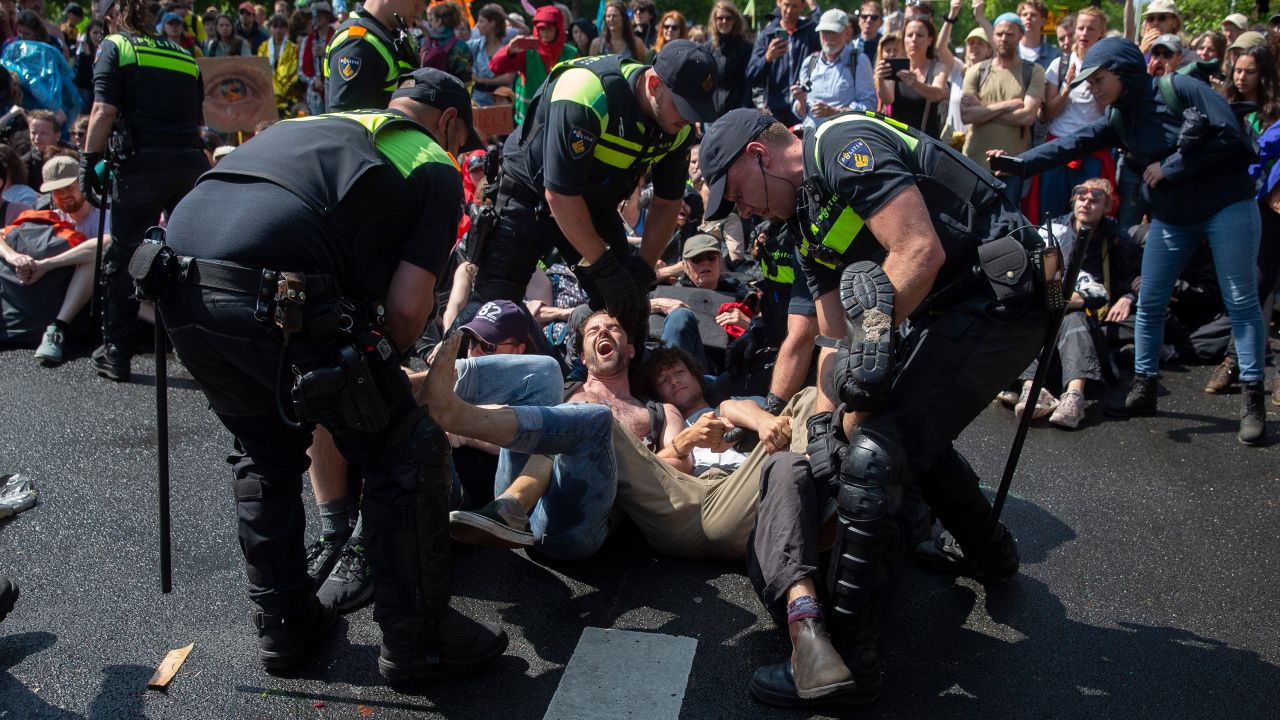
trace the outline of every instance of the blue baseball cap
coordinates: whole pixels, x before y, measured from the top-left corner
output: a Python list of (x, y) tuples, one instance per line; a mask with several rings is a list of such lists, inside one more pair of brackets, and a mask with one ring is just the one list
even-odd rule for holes
[(999, 15), (993, 20), (992, 25), (994, 26), (1004, 22), (1009, 22), (1015, 24), (1024, 32), (1026, 31), (1025, 25), (1021, 19), (1016, 13), (1010, 12), (1006, 12)]

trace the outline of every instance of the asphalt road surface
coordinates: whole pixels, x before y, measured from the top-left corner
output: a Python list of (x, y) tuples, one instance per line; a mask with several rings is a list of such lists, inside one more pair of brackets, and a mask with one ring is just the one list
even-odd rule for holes
[[(0, 352), (0, 472), (23, 472), (36, 479), (42, 503), (0, 524), (0, 569), (23, 586), (18, 607), (0, 627), (0, 718), (399, 718), (688, 717), (807, 717), (755, 704), (746, 688), (753, 668), (783, 658), (789, 646), (763, 612), (738, 564), (678, 561), (654, 556), (635, 532), (623, 530), (591, 561), (549, 567), (516, 552), (454, 546), (454, 601), (464, 612), (504, 623), (513, 640), (505, 658), (480, 674), (439, 678), (412, 695), (384, 688), (375, 667), (378, 634), (368, 607), (347, 617), (325, 659), (295, 678), (275, 678), (258, 667), (225, 456), (231, 443), (180, 366), (172, 368), (174, 592), (162, 596), (158, 579), (152, 360), (135, 360), (135, 384), (117, 385), (95, 377), (82, 353), (59, 369), (40, 368), (25, 349)], [(992, 588), (912, 570), (900, 588), (883, 633), (885, 686), (878, 703), (855, 710), (829, 709), (838, 716), (866, 718), (1275, 718), (1280, 711), (1280, 542), (1280, 448), (1245, 449), (1234, 440), (1239, 397), (1201, 394), (1208, 367), (1170, 370), (1159, 417), (1105, 422), (1094, 404), (1085, 427), (1072, 433), (1041, 426), (1033, 428), (1005, 518), (1020, 542), (1023, 566), (1014, 583)], [(993, 488), (1015, 425), (1011, 412), (992, 406), (962, 437), (959, 446)], [(168, 650), (194, 643), (194, 649), (166, 693), (146, 690), (146, 681)]]

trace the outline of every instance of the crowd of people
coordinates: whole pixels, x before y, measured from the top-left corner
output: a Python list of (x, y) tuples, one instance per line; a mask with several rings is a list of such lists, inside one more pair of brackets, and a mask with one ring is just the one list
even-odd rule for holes
[[(164, 41), (153, 54), (189, 58), (258, 55), (269, 59), (281, 118), (400, 109), (424, 124), (462, 176), (462, 203), (432, 250), (416, 263), (430, 275), (427, 329), (394, 333), (396, 348), (431, 368), (407, 375), (411, 389), (451, 447), (450, 535), (464, 541), (578, 560), (600, 549), (620, 511), (659, 553), (692, 558), (749, 559), (750, 573), (772, 613), (813, 635), (818, 592), (769, 555), (801, 530), (779, 519), (804, 501), (837, 500), (807, 485), (776, 489), (809, 463), (786, 453), (814, 453), (815, 425), (839, 435), (828, 401), (858, 379), (825, 388), (831, 365), (814, 340), (832, 331), (839, 268), (867, 258), (882, 262), (901, 299), (909, 295), (881, 209), (907, 213), (898, 227), (917, 228), (941, 202), (927, 191), (913, 218), (892, 196), (911, 174), (896, 152), (940, 159), (931, 178), (981, 177), (964, 213), (932, 215), (967, 240), (1040, 226), (1037, 244), (1083, 253), (1082, 271), (1070, 289), (1049, 384), (1030, 398), (1035, 362), (1009, 372), (995, 401), (1061, 428), (1079, 428), (1109, 385), (1130, 382), (1124, 401), (1105, 407), (1114, 418), (1154, 413), (1160, 365), (1177, 360), (1211, 365), (1204, 392), (1241, 391), (1239, 441), (1256, 446), (1266, 439), (1265, 371), (1280, 254), (1280, 29), (1280, 15), (1258, 25), (1236, 12), (1213, 30), (1187, 37), (1175, 0), (1125, 3), (1121, 29), (1094, 5), (1056, 19), (1039, 0), (988, 19), (985, 0), (867, 2), (845, 9), (784, 0), (754, 28), (732, 0), (717, 0), (704, 23), (645, 0), (603, 2), (598, 21), (553, 2), (527, 16), (498, 5), (369, 0), (358, 8), (326, 0), (194, 10), (191, 0), (147, 6), (141, 30)], [(131, 201), (126, 165), (108, 214), (99, 169), (106, 132), (93, 131), (102, 106), (132, 100), (103, 78), (100, 55), (127, 65), (111, 24), (70, 3), (61, 18), (45, 19), (42, 0), (24, 0), (21, 11), (0, 2), (0, 158), (1, 344), (37, 344), (35, 359), (57, 366), (71, 343), (97, 337), (87, 314), (99, 252), (120, 245), (132, 252), (149, 222), (174, 213), (179, 196)], [(238, 400), (202, 384), (224, 424), (241, 439), (258, 433), (308, 450), (321, 527), (304, 557), (318, 602), (305, 621), (363, 606), (400, 559), (364, 526), (369, 497), (393, 473), (372, 450), (355, 463), (342, 433), (267, 430), (244, 421)], [(906, 517), (902, 532), (931, 564), (985, 577), (1007, 577), (1018, 562), (1008, 530), (981, 535), (972, 519), (939, 508), (957, 496), (941, 475), (977, 479), (945, 435), (968, 424), (960, 412), (928, 447), (928, 461), (898, 462), (876, 419), (917, 422), (915, 415), (877, 410), (859, 420), (868, 458), (884, 453), (916, 475), (936, 516), (967, 535), (932, 540), (928, 516)], [(288, 162), (268, 171), (257, 158), (309, 123), (284, 122), (238, 149), (207, 127), (185, 157), (185, 188), (211, 167), (169, 226), (175, 250), (213, 247), (191, 219), (216, 193), (255, 177), (280, 186), (242, 204), (248, 213), (291, 186)], [(258, 497), (242, 531), (267, 667), (296, 660), (306, 642), (267, 622), (290, 612), (273, 582), (272, 543), (292, 541), (300, 517), (278, 531), (254, 523), (281, 509)], [(793, 634), (793, 668), (757, 676), (756, 696), (779, 705), (837, 696), (872, 697), (879, 681), (877, 661), (822, 679), (813, 644)], [(95, 368), (110, 379), (125, 380), (142, 334), (111, 329), (154, 319), (150, 303), (124, 304), (109, 300)], [(945, 241), (947, 257), (919, 260), (955, 283), (929, 293), (930, 313), (948, 313), (974, 285), (957, 267), (967, 255)], [(471, 624), (459, 644), (460, 664), (477, 663), (506, 647), (500, 629)], [(471, 107), (512, 105), (511, 137), (472, 138)], [(875, 198), (840, 185), (831, 161), (852, 175), (891, 174)], [(803, 521), (860, 533), (862, 519), (841, 508)], [(951, 338), (1015, 332), (989, 318), (971, 320)], [(311, 202), (344, 229), (343, 189)], [(236, 476), (270, 486), (268, 472), (241, 456)], [(201, 346), (186, 327), (172, 339), (185, 363)], [(865, 227), (887, 252), (849, 253)], [(850, 135), (850, 117), (879, 117), (874, 134)], [(198, 380), (230, 371), (205, 357), (192, 368)], [(882, 498), (890, 479), (856, 484), (863, 498)], [(1015, 351), (992, 364), (1019, 358), (1032, 334), (1023, 316)], [(245, 245), (228, 262), (280, 257)], [(120, 253), (107, 261), (106, 284), (122, 282)], [(963, 12), (975, 22), (960, 44), (952, 33)], [(931, 321), (909, 311), (904, 339)], [(856, 540), (836, 540), (838, 553), (862, 553)], [(388, 677), (407, 674), (400, 658), (383, 666)], [(819, 149), (845, 142), (825, 168)], [(440, 104), (465, 86), (464, 106)]]

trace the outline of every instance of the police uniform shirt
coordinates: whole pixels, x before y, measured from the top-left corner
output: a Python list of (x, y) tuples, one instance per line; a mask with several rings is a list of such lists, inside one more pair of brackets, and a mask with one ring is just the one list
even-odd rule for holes
[[(640, 112), (637, 102), (631, 101), (620, 108), (608, 107), (598, 76), (584, 68), (567, 69), (542, 91), (533, 120), (541, 125), (538, 137), (529, 138), (529, 148), (519, 148), (520, 133), (513, 133), (504, 152), (507, 167), (521, 183), (541, 195), (545, 188), (564, 195), (583, 196), (592, 211), (614, 206), (631, 193), (651, 162), (654, 196), (670, 200), (681, 200), (688, 174), (688, 153), (694, 137), (689, 126), (674, 136), (667, 134)], [(624, 138), (635, 147), (619, 146), (602, 136), (601, 111), (606, 111), (610, 133)], [(634, 90), (643, 75), (643, 66), (634, 65), (628, 80), (631, 91), (627, 96), (634, 99)], [(640, 165), (627, 169), (636, 153), (640, 156)], [(608, 163), (601, 156), (615, 157), (617, 165)]]
[(100, 44), (94, 66), (94, 101), (119, 107), (121, 120), (129, 130), (134, 147), (153, 145), (174, 145), (201, 147), (200, 131), (204, 123), (203, 109), (204, 87), (198, 66), (188, 53), (167, 39), (119, 33), (107, 36)]
[[(872, 216), (904, 190), (915, 185), (914, 175), (909, 165), (911, 152), (897, 135), (879, 123), (855, 121), (843, 123), (828, 122), (819, 128), (822, 132), (806, 133), (804, 148), (805, 177), (819, 176), (826, 188), (839, 196), (842, 202), (854, 215), (850, 225), (836, 230), (853, 239), (844, 255), (844, 265), (860, 259), (883, 260), (884, 252), (862, 219)], [(814, 261), (812, 255), (801, 252), (801, 264), (814, 298), (839, 287), (842, 267), (831, 268)], [(803, 225), (812, 219), (800, 212), (799, 223)], [(815, 159), (815, 148), (822, 160), (820, 168)], [(819, 212), (819, 208), (807, 208), (810, 214)], [(822, 242), (820, 236), (812, 242)]]
[[(401, 260), (440, 276), (454, 242), (463, 207), (463, 191), (460, 172), (451, 162), (427, 161), (405, 174), (391, 162), (383, 162), (362, 173), (331, 212), (320, 213), (295, 193), (265, 179), (218, 174), (216, 169), (200, 181), (179, 205), (169, 227), (169, 243), (179, 255), (226, 260), (252, 267), (334, 274), (347, 294), (381, 301)], [(283, 130), (297, 130), (324, 117), (280, 122), (226, 157), (226, 163)], [(341, 149), (308, 148), (302, 135), (296, 134), (281, 141), (307, 154), (329, 153), (335, 156), (316, 160), (327, 167), (342, 167)]]
[[(326, 112), (348, 110), (385, 108), (402, 75), (417, 68), (416, 56), (411, 63), (406, 58), (396, 57), (396, 47), (392, 40), (394, 34), (371, 15), (363, 14), (347, 21), (336, 31), (326, 59), (327, 74), (326, 85)], [(339, 36), (344, 32), (348, 33), (344, 39)]]

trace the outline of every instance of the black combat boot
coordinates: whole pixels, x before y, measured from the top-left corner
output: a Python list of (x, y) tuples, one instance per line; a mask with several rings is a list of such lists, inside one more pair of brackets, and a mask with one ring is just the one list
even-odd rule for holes
[(314, 596), (308, 596), (301, 609), (297, 613), (283, 614), (270, 614), (257, 609), (252, 616), (258, 633), (260, 647), (259, 658), (267, 672), (280, 672), (290, 670), (313, 658), (328, 638), (337, 616), (332, 610), (323, 607)]
[(1154, 415), (1157, 410), (1157, 379), (1152, 377), (1136, 375), (1132, 379), (1130, 389), (1121, 405), (1109, 405), (1104, 408), (1105, 414), (1111, 417), (1124, 418), (1142, 415)]
[(99, 375), (117, 382), (129, 382), (131, 375), (131, 354), (122, 346), (115, 344), (104, 344), (95, 349), (91, 355), (91, 363)]
[(1239, 442), (1248, 445), (1260, 445), (1264, 439), (1266, 415), (1264, 386), (1262, 381), (1241, 383), (1242, 391), (1242, 406), (1238, 437)]
[(997, 581), (1008, 580), (1016, 575), (1020, 566), (1020, 558), (1016, 543), (1007, 528), (1000, 524), (998, 540), (983, 548), (972, 549), (967, 553), (949, 532), (944, 530), (936, 540), (926, 540), (917, 546), (914, 557), (916, 564), (940, 572), (969, 577), (982, 581)]
[(17, 583), (4, 576), (0, 576), (0, 621), (3, 621), (7, 614), (12, 611), (20, 595), (20, 591)]

